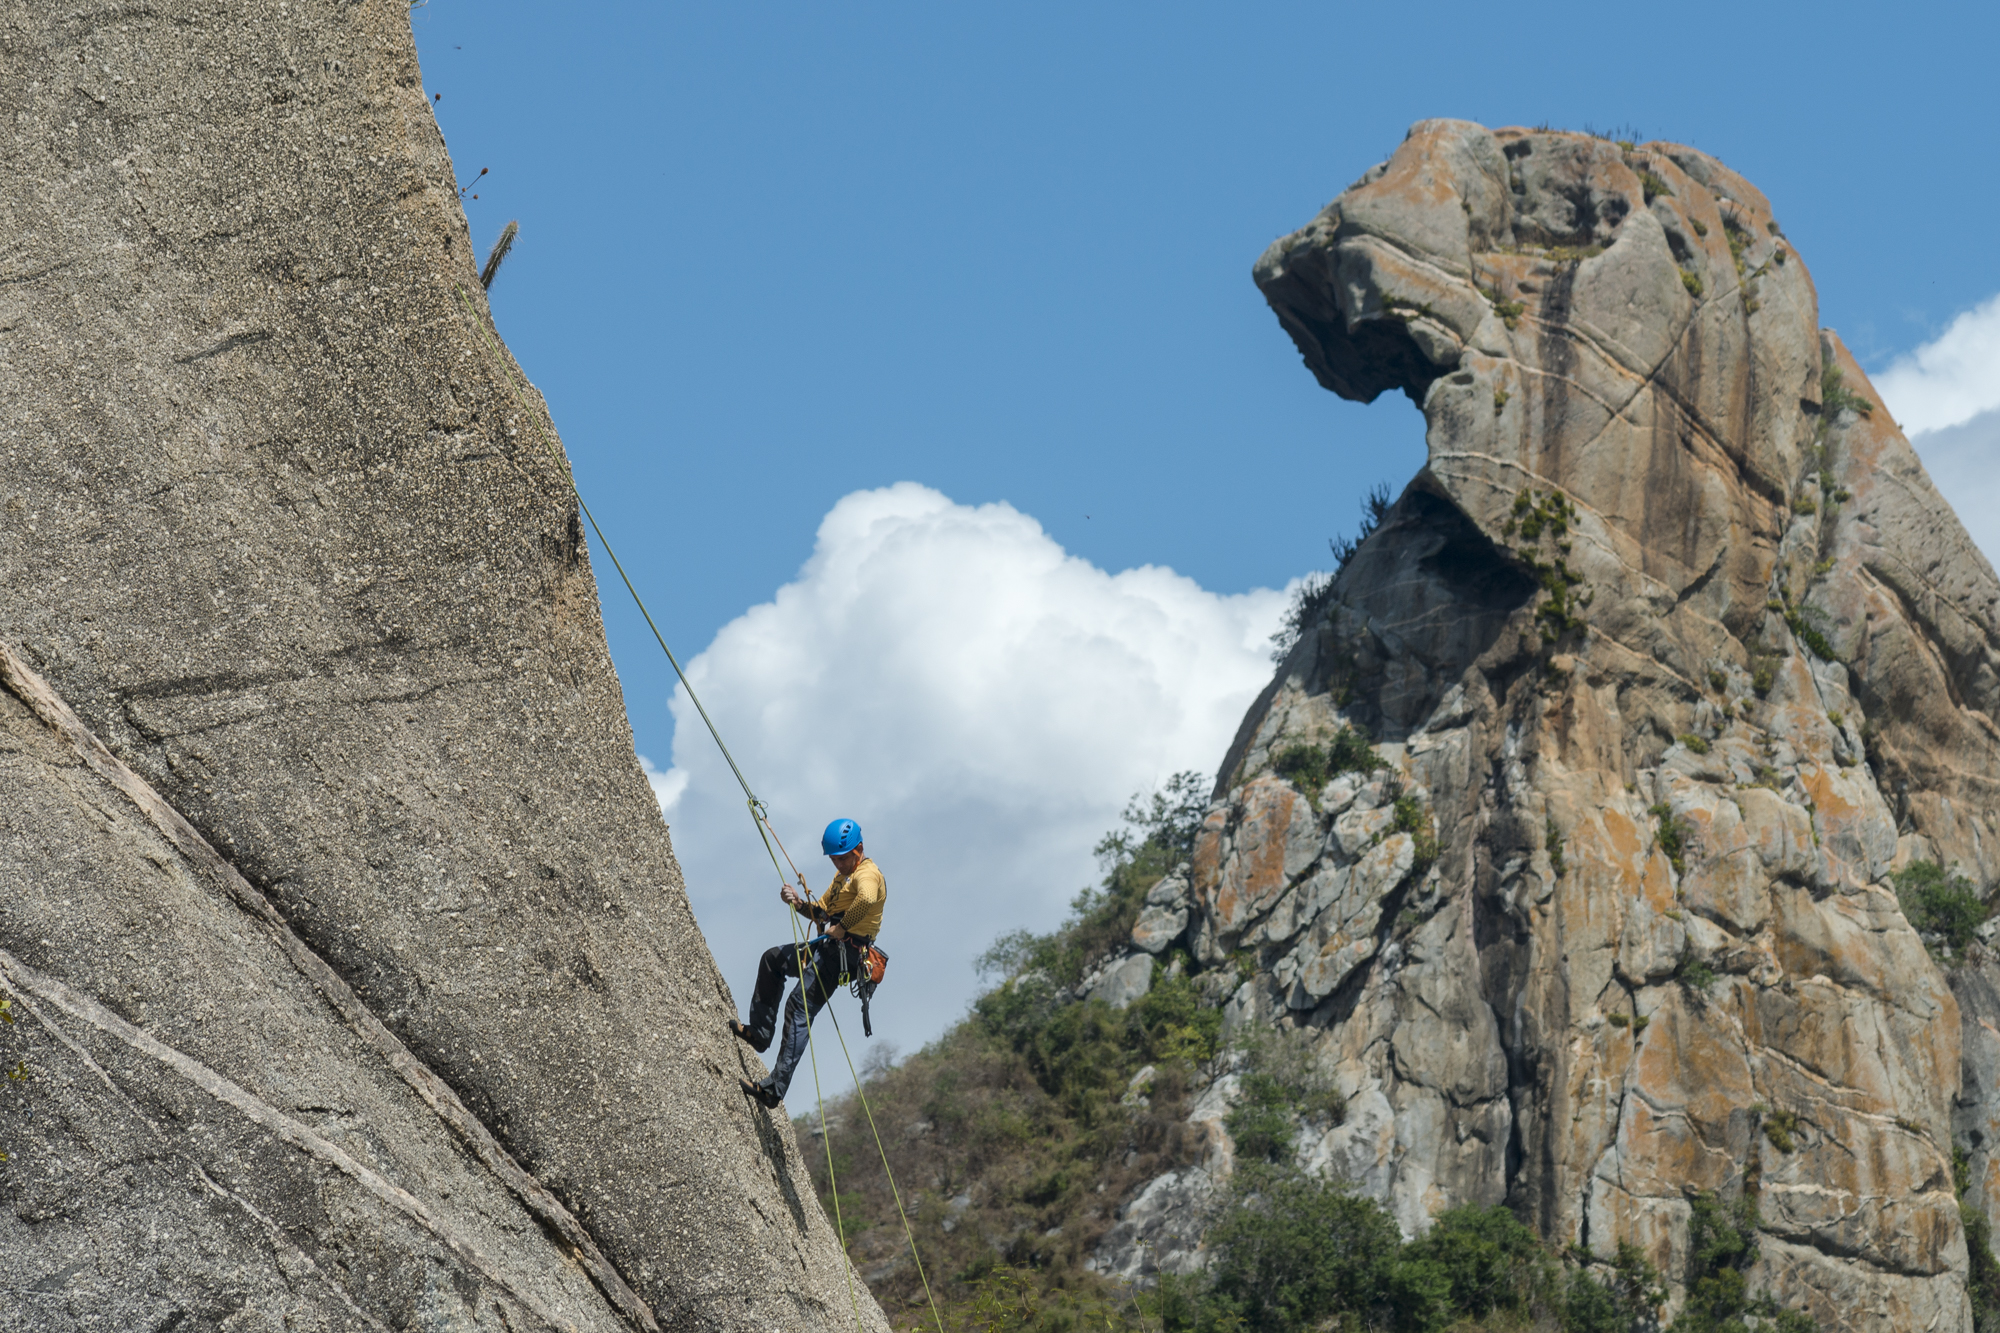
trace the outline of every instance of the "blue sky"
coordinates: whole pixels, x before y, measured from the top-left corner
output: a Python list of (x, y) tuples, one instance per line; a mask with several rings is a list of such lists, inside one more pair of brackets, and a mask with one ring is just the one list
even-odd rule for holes
[[(903, 866), (923, 864), (933, 898), (949, 878), (982, 904), (975, 921), (905, 916), (944, 1003), (888, 1025), (905, 1048), (935, 1033), (971, 992), (964, 968), (995, 922), (1049, 926), (1091, 869), (1074, 827), (1105, 827), (1130, 789), (1086, 795), (1076, 782), (1142, 786), (1175, 767), (1213, 767), (1210, 714), (1232, 709), (1279, 588), (1319, 565), (1372, 484), (1402, 485), (1422, 460), (1421, 418), (1402, 398), (1348, 405), (1316, 387), (1249, 281), (1265, 244), (1299, 225), (1426, 117), (1638, 131), (1703, 147), (1763, 188), (1819, 285), (1823, 316), (1873, 369), (1926, 344), (2000, 289), (2000, 251), (1987, 234), (2000, 202), (1993, 156), (2000, 7), (1966, 4), (1769, 6), (1175, 5), (552, 5), (434, 0), (412, 13), (426, 81), (462, 180), (488, 168), (466, 209), (479, 247), (517, 218), (521, 237), (492, 293), (499, 327), (552, 406), (581, 485), (683, 657), (710, 652), (716, 692), (775, 788), (794, 793), (794, 847), (829, 816), (869, 809), (875, 788), (841, 784), (839, 772), (928, 774), (927, 728), (898, 725), (895, 691), (921, 689), (880, 663), (930, 649), (867, 632), (895, 621), (914, 572), (937, 564), (914, 535), (998, 542), (1018, 574), (966, 581), (963, 597), (1007, 600), (1017, 639), (981, 639), (980, 665), (1049, 679), (1037, 693), (953, 658), (953, 680), (981, 678), (964, 708), (1019, 709), (1027, 730), (1133, 662), (1178, 663), (1185, 626), (1227, 624), (1237, 657), (1179, 685), (1200, 698), (1169, 720), (1064, 721), (1049, 749), (977, 741), (998, 768), (953, 756), (951, 818), (885, 805)], [(673, 735), (671, 678), (599, 560), (607, 620), (640, 752), (697, 788), (712, 776)], [(721, 848), (713, 807), (668, 793), (698, 913), (739, 993), (755, 925), (735, 925), (724, 895), (755, 869)], [(798, 660), (843, 663), (839, 689), (758, 695), (729, 685), (778, 641)], [(982, 789), (1028, 792), (1041, 770), (1068, 823), (1041, 856), (1034, 799), (982, 809)], [(829, 546), (837, 505), (897, 527), (857, 564)], [(718, 635), (785, 588), (847, 609)], [(877, 719), (865, 740), (822, 725), (849, 701)], [(1107, 619), (1133, 627), (1109, 652), (1070, 650)], [(1151, 564), (1184, 582), (1118, 584), (1109, 576)], [(1040, 596), (1068, 600), (1042, 620), (1014, 613)], [(1108, 751), (1133, 755), (1124, 767), (1071, 762)], [(1105, 577), (1048, 574), (1071, 560)], [(1074, 673), (1113, 672), (1076, 692)], [(1981, 467), (1990, 447), (1956, 444)]]

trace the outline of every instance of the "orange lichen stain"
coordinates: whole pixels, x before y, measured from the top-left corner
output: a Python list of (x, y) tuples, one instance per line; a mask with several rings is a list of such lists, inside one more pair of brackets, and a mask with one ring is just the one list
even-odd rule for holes
[(1457, 197), (1450, 171), (1437, 171), (1433, 164), (1437, 142), (1450, 136), (1447, 130), (1429, 129), (1411, 135), (1391, 158), (1387, 171), (1374, 182), (1349, 192), (1356, 195), (1370, 193), (1410, 199), (1419, 203), (1449, 202)]
[(1614, 851), (1620, 856), (1629, 860), (1637, 857), (1643, 845), (1637, 824), (1622, 812), (1616, 809), (1608, 808), (1601, 812), (1599, 820)]
[(1800, 772), (1801, 785), (1810, 793), (1812, 804), (1819, 817), (1830, 820), (1843, 821), (1859, 813), (1862, 808), (1840, 794), (1832, 774), (1822, 765)]
[(1198, 898), (1211, 899), (1216, 888), (1220, 870), (1220, 851), (1222, 834), (1227, 822), (1228, 814), (1227, 809), (1218, 809), (1207, 816), (1198, 834), (1192, 856), (1192, 888)]
[(1297, 796), (1286, 783), (1260, 778), (1249, 786), (1243, 796), (1244, 817), (1236, 833), (1236, 855), (1231, 864), (1220, 868), (1214, 900), (1218, 917), (1228, 928), (1236, 925), (1265, 898), (1273, 896), (1284, 887), (1284, 846)]

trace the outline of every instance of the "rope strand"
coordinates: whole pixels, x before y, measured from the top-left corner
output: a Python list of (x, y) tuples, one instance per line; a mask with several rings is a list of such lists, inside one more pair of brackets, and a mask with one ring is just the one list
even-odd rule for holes
[[(789, 888), (777, 855), (781, 853), (803, 892), (810, 898), (810, 890), (771, 823), (768, 809), (751, 787), (585, 501), (564, 455), (535, 421), (536, 430), (560, 466), (581, 511), (628, 592), (744, 793), (747, 809), (782, 887)], [(806, 1012), (808, 1056), (812, 1067), (821, 1138), (826, 1151), (829, 1191), (832, 1198), (837, 1243), (840, 1247), (857, 1331), (861, 1328), (853, 1261), (847, 1256), (831, 1139), (818, 1069), (810, 1012)], [(833, 1020), (840, 1045), (866, 1115), (923, 1285), (940, 1333), (945, 1329), (928, 1286), (914, 1236), (880, 1137), (828, 996), (823, 1005)], [(486, 320), (480, 317), (461, 286), (455, 284), (459, 297), (487, 341), (501, 367), (503, 379), (522, 411), (533, 416)], [(805, 1006), (805, 953), (796, 911), (787, 909), (801, 1001)]]

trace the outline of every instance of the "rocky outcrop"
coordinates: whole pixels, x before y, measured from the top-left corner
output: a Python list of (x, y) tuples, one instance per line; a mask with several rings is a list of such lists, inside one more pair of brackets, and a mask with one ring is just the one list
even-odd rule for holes
[(4, 21), (7, 195), (1, 205), (0, 662), (0, 980), (18, 1022), (0, 1030), (0, 1055), (27, 1063), (0, 1101), (0, 1243), (13, 1293), (4, 1327), (885, 1328), (825, 1221), (786, 1121), (746, 1104), (734, 1080), (754, 1067), (721, 1027), (733, 1007), (689, 910), (666, 830), (634, 757), (563, 454), (543, 405), (495, 335), (401, 0), (295, 2), (281, 19), (175, 0), (85, 13), (15, 4)]
[[(1187, 944), (1204, 964), (1253, 956), (1256, 972), (1229, 1001), (1232, 1020), (1301, 1028), (1349, 1109), (1306, 1158), (1386, 1199), (1407, 1232), (1456, 1203), (1509, 1203), (1553, 1244), (1605, 1254), (1633, 1241), (1675, 1282), (1686, 1270), (1691, 1196), (1755, 1192), (1766, 1229), (1755, 1284), (1833, 1329), (1969, 1329), (1965, 1241), (1953, 1185), (1952, 1132), (2000, 1126), (1999, 988), (1973, 971), (1957, 983), (1982, 997), (1975, 1022), (1904, 917), (1888, 877), (1910, 859), (1935, 859), (1987, 884), (2000, 870), (2000, 586), (1836, 336), (1819, 328), (1813, 283), (1758, 190), (1712, 158), (1683, 146), (1432, 121), (1257, 263), (1255, 278), (1321, 384), (1350, 399), (1401, 390), (1424, 411), (1429, 459), (1378, 529), (1348, 562), (1229, 754), (1195, 858)], [(1370, 730), (1386, 769), (1326, 776), (1328, 746), (1349, 725)], [(1972, 1198), (2000, 1202), (1984, 1149)]]

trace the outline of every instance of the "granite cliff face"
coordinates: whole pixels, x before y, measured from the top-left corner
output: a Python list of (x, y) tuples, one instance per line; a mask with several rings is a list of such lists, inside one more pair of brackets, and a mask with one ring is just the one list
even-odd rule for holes
[(27, 1071), (0, 1096), (0, 1245), (12, 1294), (0, 1317), (7, 1328), (884, 1328), (822, 1216), (787, 1123), (745, 1103), (734, 1081), (748, 1066), (721, 1026), (734, 1009), (689, 910), (665, 827), (634, 757), (563, 455), (544, 407), (492, 329), (450, 163), (419, 79), (405, 0), (298, 0), (274, 14), (170, 0), (143, 7), (0, 6), (0, 97), (9, 118), (0, 230), (0, 992), (12, 1005), (0, 1055)]
[[(1400, 390), (1424, 411), (1429, 461), (1347, 564), (1231, 749), (1187, 880), (1157, 889), (1134, 946), (1156, 953), (1178, 938), (1205, 964), (1254, 959), (1254, 973), (1228, 1000), (1231, 1023), (1299, 1028), (1347, 1101), (1344, 1121), (1320, 1132), (1304, 1158), (1385, 1198), (1408, 1233), (1456, 1203), (1509, 1203), (1555, 1246), (1637, 1243), (1674, 1282), (1686, 1272), (1691, 1197), (1755, 1194), (1765, 1230), (1753, 1283), (1833, 1330), (1970, 1329), (1966, 1243), (1951, 1170), (1954, 1135), (1971, 1153), (1973, 1204), (2000, 1205), (2000, 974), (1980, 948), (1949, 978), (1905, 919), (1888, 878), (1911, 860), (1936, 860), (1988, 885), (2000, 872), (2000, 586), (1834, 333), (1820, 329), (1813, 283), (1758, 190), (1710, 157), (1682, 146), (1432, 121), (1256, 264), (1255, 279), (1322, 385), (1350, 399)], [(1214, 1142), (1204, 1166), (1147, 1187), (1102, 1256), (1117, 1271), (1198, 1263), (1188, 1214), (1228, 1171), (1227, 1076), (1195, 1110)], [(1285, 757), (1328, 745), (1349, 724), (1367, 727), (1391, 768), (1308, 786)]]

